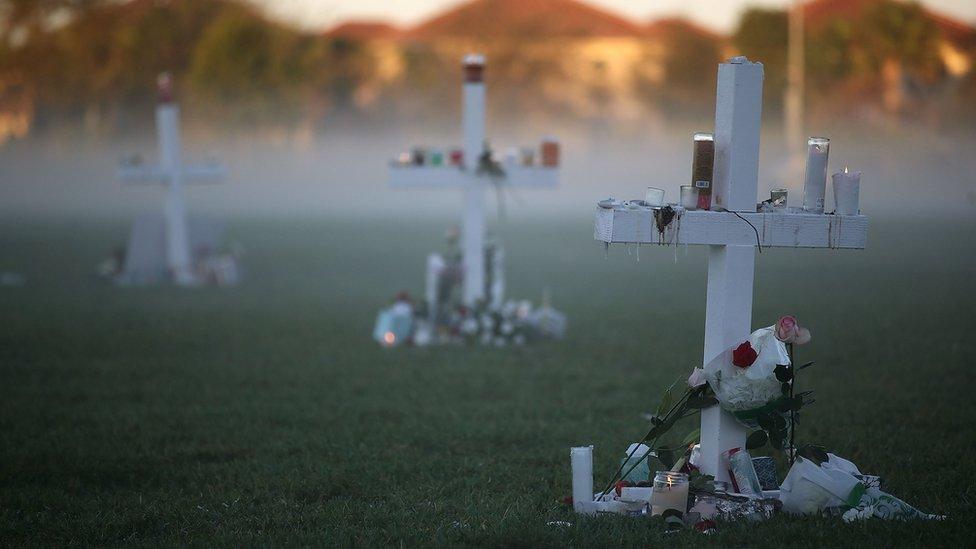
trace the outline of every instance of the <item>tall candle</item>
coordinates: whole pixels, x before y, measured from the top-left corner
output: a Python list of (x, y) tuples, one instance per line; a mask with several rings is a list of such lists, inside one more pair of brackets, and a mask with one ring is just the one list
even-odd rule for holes
[(593, 460), (592, 458), (593, 446), (571, 447), (571, 462), (573, 485), (573, 493), (574, 511), (581, 512), (584, 502), (592, 502), (594, 494), (593, 483)]
[(696, 133), (693, 138), (694, 144), (692, 175), (692, 185), (698, 189), (698, 209), (710, 210), (712, 199), (712, 187), (715, 147), (713, 133)]
[(825, 138), (811, 137), (808, 141), (808, 151), (803, 194), (803, 210), (814, 213), (823, 213), (829, 150), (829, 139)]
[(846, 166), (844, 171), (835, 173), (832, 177), (835, 205), (835, 214), (840, 215), (857, 215), (859, 212), (859, 188), (861, 172), (851, 172)]

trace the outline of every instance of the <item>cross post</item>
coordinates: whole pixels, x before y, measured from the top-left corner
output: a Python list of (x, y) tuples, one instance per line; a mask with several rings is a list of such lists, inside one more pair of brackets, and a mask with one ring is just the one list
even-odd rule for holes
[[(759, 213), (757, 209), (758, 174), (762, 100), (763, 66), (740, 56), (719, 65), (714, 135), (713, 210), (679, 210), (679, 218), (661, 230), (657, 228), (651, 208), (630, 209), (617, 205), (597, 208), (595, 238), (605, 243), (699, 244), (709, 246), (703, 364), (708, 372), (710, 364), (731, 360), (731, 349), (749, 338), (752, 328), (752, 309), (756, 246), (863, 249), (866, 245), (867, 219), (864, 215), (825, 215), (798, 211)], [(701, 411), (701, 470), (719, 480), (729, 481), (728, 471), (721, 454), (734, 447), (744, 447), (747, 429), (717, 405)]]
[(164, 217), (166, 244), (166, 264), (175, 284), (185, 286), (195, 285), (199, 283), (193, 270), (183, 185), (188, 182), (213, 182), (221, 180), (225, 174), (224, 167), (214, 162), (198, 165), (183, 165), (179, 106), (174, 100), (172, 79), (167, 72), (158, 77), (158, 99), (155, 118), (159, 151), (159, 165), (148, 165), (128, 162), (119, 167), (117, 177), (125, 183), (140, 183), (161, 184), (167, 187), (164, 205)]
[[(460, 242), (462, 257), (462, 302), (471, 307), (485, 298), (485, 258), (484, 254), (487, 224), (486, 217), (486, 193), (491, 182), (489, 176), (478, 173), (479, 158), (486, 143), (486, 93), (484, 81), (485, 61), (483, 55), (471, 54), (464, 57), (462, 65), (463, 73), (462, 123), (463, 161), (458, 165), (446, 165), (442, 166), (393, 164), (390, 171), (390, 186), (397, 188), (459, 188), (463, 190), (463, 204)], [(559, 178), (558, 166), (536, 162), (529, 166), (516, 161), (501, 164), (505, 174), (499, 181), (501, 186), (516, 188), (540, 188), (557, 186)]]

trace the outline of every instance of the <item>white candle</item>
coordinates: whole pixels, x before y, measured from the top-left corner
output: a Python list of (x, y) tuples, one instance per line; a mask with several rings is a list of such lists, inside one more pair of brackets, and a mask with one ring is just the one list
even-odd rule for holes
[(699, 196), (699, 192), (697, 188), (691, 185), (682, 185), (680, 188), (681, 205), (687, 210), (693, 210), (697, 209)]
[(835, 214), (840, 215), (857, 215), (859, 212), (859, 188), (861, 172), (851, 172), (846, 166), (844, 171), (835, 173), (832, 177), (835, 205)]
[(585, 503), (592, 502), (594, 493), (593, 484), (593, 446), (575, 447), (571, 448), (571, 461), (573, 485), (573, 494), (574, 510), (578, 512), (582, 511)]
[(823, 213), (829, 150), (829, 139), (813, 137), (808, 140), (808, 153), (803, 193), (803, 209), (808, 212)]
[(680, 511), (683, 515), (687, 510), (688, 496), (689, 489), (688, 478), (686, 474), (667, 471), (658, 471), (655, 476), (651, 498), (651, 515), (659, 515), (669, 509)]

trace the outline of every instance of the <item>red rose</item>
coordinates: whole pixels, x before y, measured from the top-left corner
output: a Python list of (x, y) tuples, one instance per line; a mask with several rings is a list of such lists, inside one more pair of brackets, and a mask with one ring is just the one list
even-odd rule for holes
[(757, 358), (758, 354), (752, 347), (749, 341), (746, 341), (733, 350), (733, 364), (738, 367), (746, 368), (752, 365)]

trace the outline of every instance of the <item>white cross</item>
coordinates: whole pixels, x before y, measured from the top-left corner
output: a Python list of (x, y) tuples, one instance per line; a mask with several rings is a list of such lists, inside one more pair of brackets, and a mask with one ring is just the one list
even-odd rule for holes
[[(464, 166), (437, 166), (393, 165), (390, 172), (390, 183), (392, 187), (407, 188), (424, 187), (464, 189), (464, 207), (462, 221), (461, 246), (463, 267), (462, 300), (467, 305), (472, 305), (485, 298), (484, 289), (484, 245), (486, 230), (486, 204), (487, 176), (480, 176), (475, 173), (485, 141), (485, 86), (483, 82), (484, 58), (479, 55), (467, 55), (464, 60), (463, 109), (462, 123)], [(516, 162), (503, 164), (505, 174), (503, 185), (513, 187), (553, 187), (558, 185), (559, 177), (558, 167), (541, 166), (539, 162), (532, 166), (523, 166)]]
[[(763, 73), (763, 66), (742, 57), (719, 65), (715, 125), (715, 157), (712, 194), (716, 206), (730, 211), (687, 210), (660, 235), (648, 210), (629, 210), (622, 207), (597, 208), (595, 238), (606, 243), (683, 243), (709, 246), (705, 335), (703, 364), (708, 365), (717, 360), (730, 360), (731, 349), (749, 338), (751, 330), (756, 241), (764, 247), (865, 248), (868, 220), (862, 215), (847, 216), (804, 213), (756, 213)], [(728, 413), (715, 406), (701, 411), (701, 470), (719, 480), (728, 480), (728, 473), (721, 461), (722, 452), (735, 447), (744, 447), (747, 430)]]
[(179, 107), (173, 100), (172, 80), (167, 73), (162, 73), (158, 80), (159, 99), (156, 110), (156, 124), (159, 153), (159, 165), (148, 165), (125, 163), (118, 168), (117, 177), (125, 183), (140, 183), (161, 184), (168, 187), (164, 207), (164, 215), (166, 246), (166, 263), (174, 282), (179, 285), (194, 285), (198, 283), (192, 267), (183, 184), (195, 182), (217, 182), (225, 176), (224, 166), (214, 162), (196, 165), (184, 165), (182, 159)]

